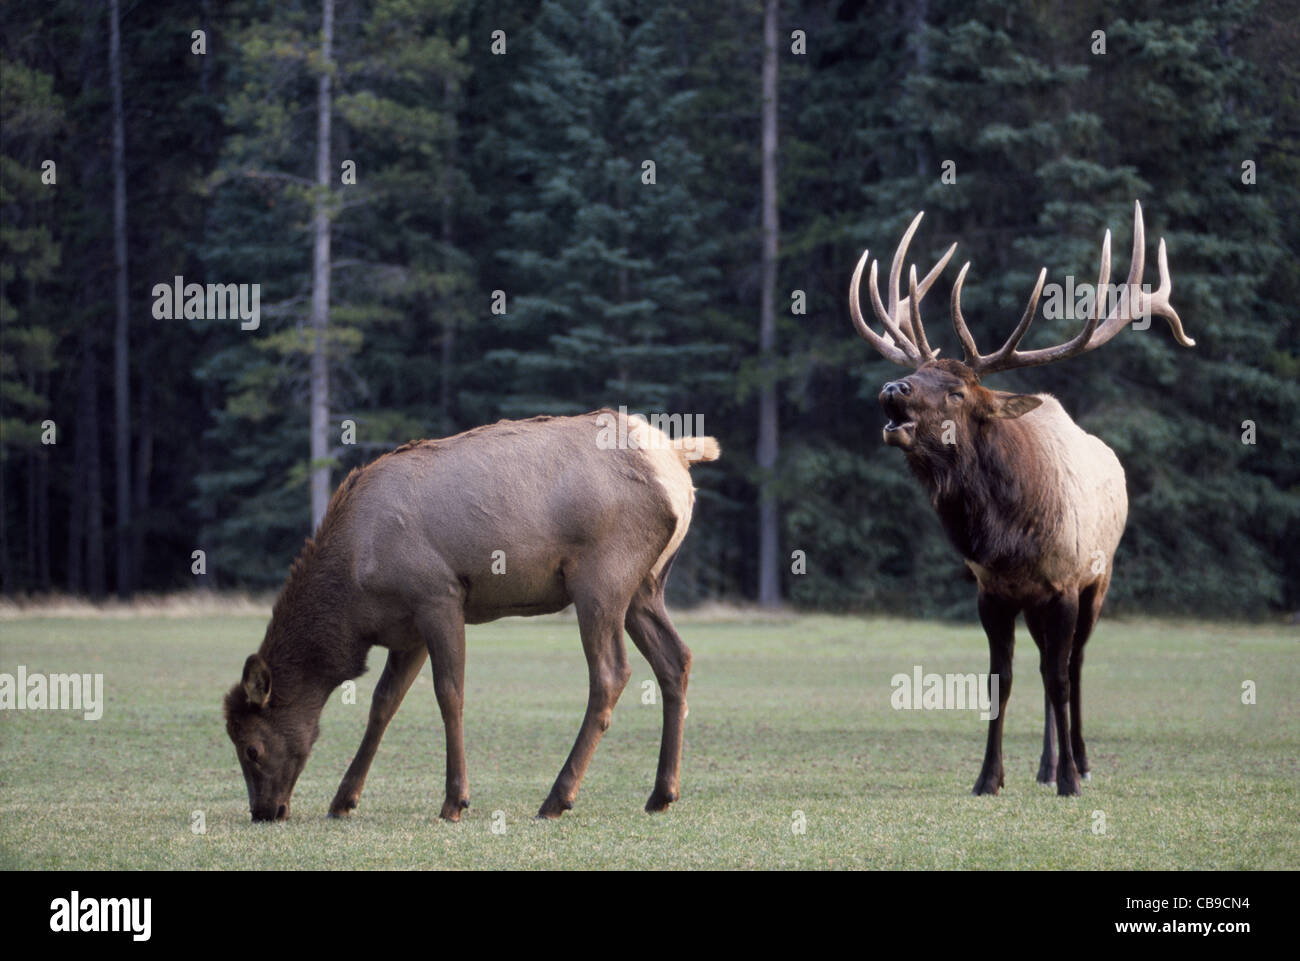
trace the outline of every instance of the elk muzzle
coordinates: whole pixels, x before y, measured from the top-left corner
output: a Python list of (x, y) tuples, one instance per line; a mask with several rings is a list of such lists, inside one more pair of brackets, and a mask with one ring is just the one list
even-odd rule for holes
[(884, 385), (878, 399), (888, 419), (882, 433), (885, 444), (906, 449), (911, 447), (915, 440), (916, 421), (908, 416), (908, 401), (912, 394), (912, 387), (906, 380), (890, 381)]
[(275, 803), (256, 807), (251, 810), (251, 821), (256, 822), (263, 822), (282, 821), (287, 819), (289, 815), (289, 802), (285, 801), (281, 803)]

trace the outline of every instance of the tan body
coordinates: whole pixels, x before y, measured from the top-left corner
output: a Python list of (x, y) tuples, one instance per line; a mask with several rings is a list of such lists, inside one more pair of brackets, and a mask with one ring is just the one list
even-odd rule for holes
[[(642, 422), (633, 422), (629, 438), (645, 439), (644, 449), (603, 450), (595, 443), (601, 430), (592, 414), (590, 431), (574, 430), (568, 417), (499, 423), (444, 440), (420, 442), (384, 456), (343, 483), (338, 494), (344, 506), (330, 534), (351, 562), (349, 585), (358, 598), (361, 631), (381, 631), (398, 616), (386, 598), (403, 597), (408, 608), (417, 607), (431, 594), (455, 595), (463, 606), (466, 623), (480, 623), (511, 615), (532, 615), (557, 612), (575, 601), (571, 584), (585, 566), (615, 560), (619, 566), (655, 574), (662, 571), (688, 529), (695, 494), (685, 459), (663, 434)], [(451, 459), (455, 470), (439, 469)]]
[(969, 557), (964, 558), (983, 589), (1010, 596), (1021, 589), (1027, 573), (1038, 580), (1044, 594), (1071, 589), (1078, 590), (1107, 577), (1127, 520), (1127, 497), (1124, 471), (1113, 451), (1101, 440), (1078, 427), (1052, 395), (1038, 394), (1041, 405), (1013, 422), (1021, 427), (1025, 444), (1033, 447), (1032, 460), (1040, 466), (1044, 479), (1044, 500), (1041, 511), (1040, 552), (1029, 572), (992, 569)]
[[(647, 809), (660, 811), (676, 798), (690, 654), (668, 619), (662, 596), (669, 567), (689, 525), (694, 496), (687, 464), (716, 459), (719, 445), (711, 438), (671, 440), (639, 419), (621, 423), (611, 410), (578, 416), (505, 421), (441, 440), (412, 442), (351, 473), (336, 491), (317, 535), (294, 564), (259, 651), (247, 660), (242, 681), (226, 697), (227, 724), (244, 769), (254, 819), (286, 817), (290, 793), (314, 738), (321, 709), (333, 688), (362, 672), (369, 647), (384, 646), (391, 653), (375, 692), (366, 734), (330, 808), (332, 815), (353, 810), (384, 730), (427, 657), (432, 660), (435, 689), (447, 731), (447, 792), (441, 816), (455, 821), (469, 801), (461, 722), (465, 660), (465, 626), (506, 616), (544, 614), (574, 603), (589, 667), (589, 704), (577, 742), (540, 814), (552, 818), (571, 806), (588, 763), (630, 673), (623, 641), (624, 628), (649, 661), (663, 690), (665, 723), (658, 778)], [(606, 443), (610, 436), (629, 439), (622, 450)]]

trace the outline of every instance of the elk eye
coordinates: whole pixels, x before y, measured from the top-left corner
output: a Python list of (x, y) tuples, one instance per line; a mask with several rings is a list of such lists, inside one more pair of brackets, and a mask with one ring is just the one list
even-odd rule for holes
[(251, 745), (248, 745), (245, 750), (245, 754), (249, 761), (256, 763), (258, 759), (259, 755), (257, 748)]
[(959, 402), (964, 399), (964, 394), (959, 391), (950, 392), (949, 397)]

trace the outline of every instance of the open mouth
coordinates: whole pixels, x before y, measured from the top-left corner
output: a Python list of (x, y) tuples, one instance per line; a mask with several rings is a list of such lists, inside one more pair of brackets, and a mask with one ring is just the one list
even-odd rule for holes
[(913, 448), (915, 438), (915, 422), (890, 419), (884, 428), (882, 434), (882, 439), (886, 445), (898, 447), (905, 450)]
[(905, 405), (893, 394), (887, 394), (881, 397), (881, 405), (888, 419), (883, 431), (885, 442), (891, 444), (900, 444), (910, 439), (915, 428), (915, 421), (907, 417)]

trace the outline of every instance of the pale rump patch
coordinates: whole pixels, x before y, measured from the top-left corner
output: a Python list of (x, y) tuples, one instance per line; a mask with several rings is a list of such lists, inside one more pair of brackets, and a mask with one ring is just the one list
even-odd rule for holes
[(716, 460), (720, 457), (720, 446), (714, 437), (684, 437), (672, 442), (674, 447), (687, 462), (687, 466), (695, 462), (710, 462)]
[(694, 491), (687, 463), (717, 460), (721, 450), (716, 440), (710, 437), (682, 438), (675, 441), (636, 414), (627, 419), (627, 434), (629, 446), (636, 446), (649, 461), (656, 479), (667, 496), (675, 518), (675, 528), (668, 544), (651, 569), (652, 575), (657, 578), (678, 549), (686, 535), (692, 515)]

